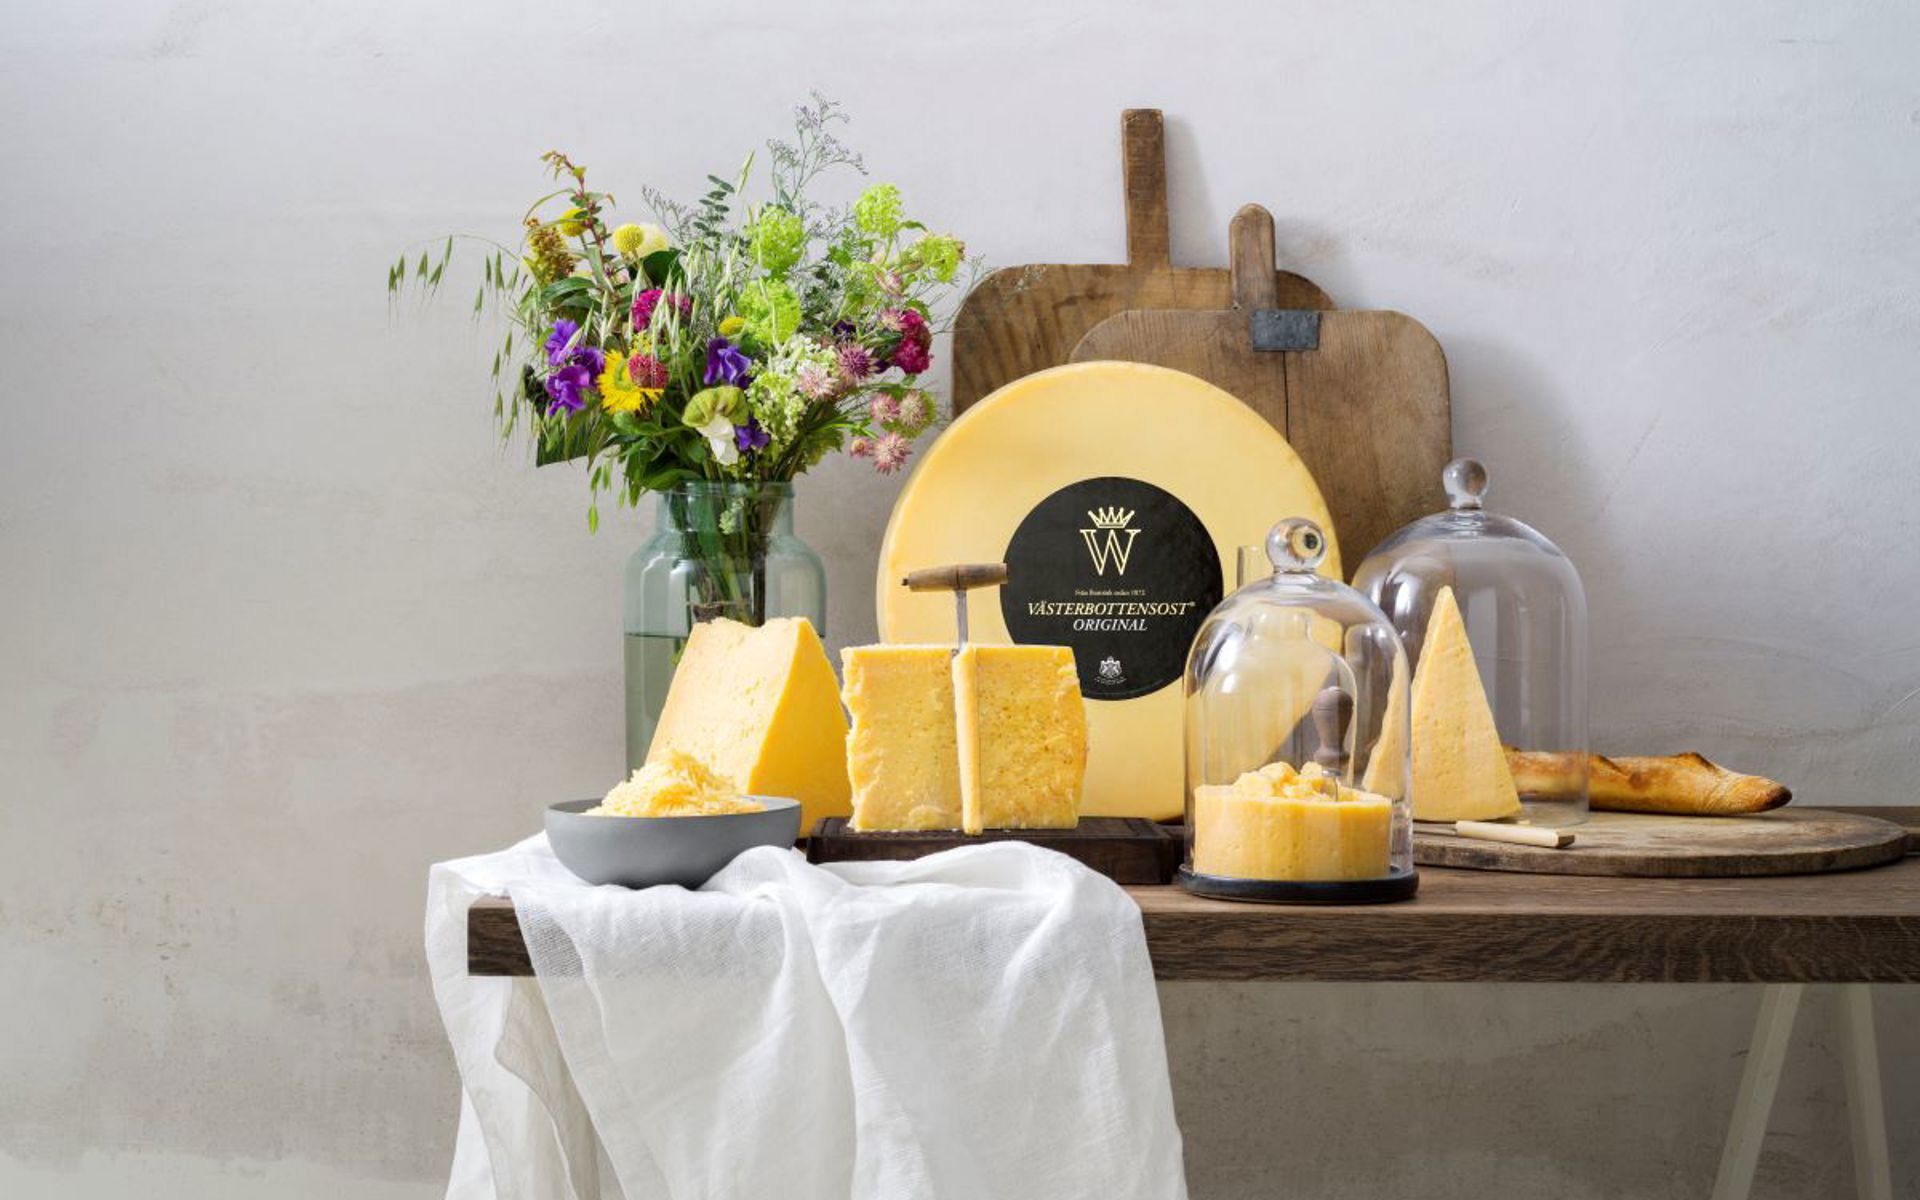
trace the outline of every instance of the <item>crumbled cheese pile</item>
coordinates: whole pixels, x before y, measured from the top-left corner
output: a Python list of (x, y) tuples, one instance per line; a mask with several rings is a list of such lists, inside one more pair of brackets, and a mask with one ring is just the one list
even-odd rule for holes
[(600, 805), (586, 811), (588, 815), (656, 817), (699, 816), (764, 811), (764, 805), (741, 795), (733, 784), (693, 756), (678, 750), (669, 750), (650, 761), (608, 792)]
[(1383, 797), (1341, 784), (1338, 776), (1327, 772), (1317, 763), (1308, 763), (1297, 770), (1289, 764), (1279, 761), (1242, 774), (1229, 789), (1217, 789), (1241, 796), (1295, 800), (1382, 801)]

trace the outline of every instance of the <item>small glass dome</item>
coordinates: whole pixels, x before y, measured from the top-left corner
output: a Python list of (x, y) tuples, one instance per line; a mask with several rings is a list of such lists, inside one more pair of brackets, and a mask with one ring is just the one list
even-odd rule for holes
[[(1571, 561), (1552, 541), (1522, 522), (1482, 509), (1488, 474), (1478, 461), (1457, 458), (1442, 473), (1450, 509), (1415, 521), (1376, 546), (1355, 574), (1354, 583), (1389, 617), (1414, 665), (1412, 803), (1417, 820), (1519, 819), (1550, 826), (1578, 824), (1588, 813), (1587, 612), (1582, 583)], [(1489, 710), (1497, 738), (1483, 732)]]
[(1354, 588), (1316, 573), (1326, 553), (1326, 536), (1310, 519), (1294, 518), (1276, 524), (1266, 542), (1273, 573), (1237, 589), (1211, 613), (1198, 632), (1185, 672), (1187, 760), (1186, 857), (1178, 881), (1191, 892), (1220, 898), (1281, 902), (1354, 903), (1402, 899), (1415, 894), (1409, 797), (1408, 667), (1397, 634), (1378, 608)]

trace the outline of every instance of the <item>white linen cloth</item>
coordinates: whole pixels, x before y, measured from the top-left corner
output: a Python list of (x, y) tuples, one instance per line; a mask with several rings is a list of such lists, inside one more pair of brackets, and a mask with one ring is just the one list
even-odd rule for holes
[[(829, 1200), (1182, 1200), (1186, 1194), (1158, 1006), (1138, 909), (1120, 888), (1070, 858), (1015, 841), (970, 846), (910, 862), (810, 865), (796, 852), (763, 847), (743, 854), (701, 889), (588, 887), (556, 863), (542, 834), (501, 853), (434, 865), (430, 874), (426, 941), (437, 996), (463, 1080), (463, 1110), (449, 1200)], [(466, 908), (483, 893), (512, 896), (538, 982), (466, 975)]]

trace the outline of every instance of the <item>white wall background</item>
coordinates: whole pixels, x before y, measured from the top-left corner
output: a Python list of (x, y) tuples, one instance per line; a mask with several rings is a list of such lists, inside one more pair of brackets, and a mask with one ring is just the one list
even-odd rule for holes
[[(530, 832), (545, 801), (602, 789), (620, 764), (617, 575), (648, 521), (627, 517), (586, 536), (583, 479), (496, 445), (485, 375), (492, 334), (470, 326), (459, 285), (440, 309), (387, 311), (382, 272), (395, 251), (452, 230), (511, 236), (549, 147), (566, 147), (626, 200), (646, 181), (684, 194), (768, 136), (810, 86), (846, 101), (871, 164), (994, 263), (1117, 260), (1122, 246), (1116, 123), (1126, 105), (1167, 110), (1176, 260), (1219, 264), (1232, 209), (1257, 199), (1279, 216), (1281, 255), (1348, 306), (1398, 307), (1427, 323), (1451, 357), (1457, 446), (1491, 463), (1497, 504), (1553, 534), (1584, 569), (1595, 618), (1595, 742), (1618, 751), (1699, 750), (1791, 781), (1808, 802), (1911, 802), (1920, 710), (1920, 494), (1913, 447), (1920, 434), (1920, 12), (1898, 3), (1155, 3), (575, 4), (78, 0), (10, 8), (0, 27), (0, 399), (0, 1192), (10, 1196), (432, 1196), (448, 1156), (456, 1092), (418, 948), (425, 865)], [(1198, 1196), (1704, 1195), (1756, 1001), (1749, 988), (1168, 987), (1165, 995)], [(1773, 1196), (1845, 1195), (1850, 1175), (1827, 1010), (1817, 1004), (1789, 1072), (1761, 1183)], [(843, 462), (806, 482), (800, 526), (831, 564), (834, 643), (868, 639), (874, 547), (897, 485)], [(1920, 1188), (1917, 996), (1888, 988), (1881, 999), (1900, 1187)]]

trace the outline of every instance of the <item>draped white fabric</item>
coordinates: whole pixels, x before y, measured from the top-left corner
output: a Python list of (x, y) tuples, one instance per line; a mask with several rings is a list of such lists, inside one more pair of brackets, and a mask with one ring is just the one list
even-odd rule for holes
[[(913, 862), (810, 865), (792, 850), (750, 850), (699, 890), (591, 888), (571, 877), (537, 836), (507, 851), (433, 867), (426, 934), (436, 991), (463, 1080), (465, 1102), (449, 1200), (656, 1200), (1020, 1200), (1178, 1200), (1186, 1195), (1157, 1002), (1138, 909), (1120, 888), (1069, 858), (1014, 841), (966, 847)], [(512, 895), (539, 983), (466, 975), (465, 907), (486, 893)]]

